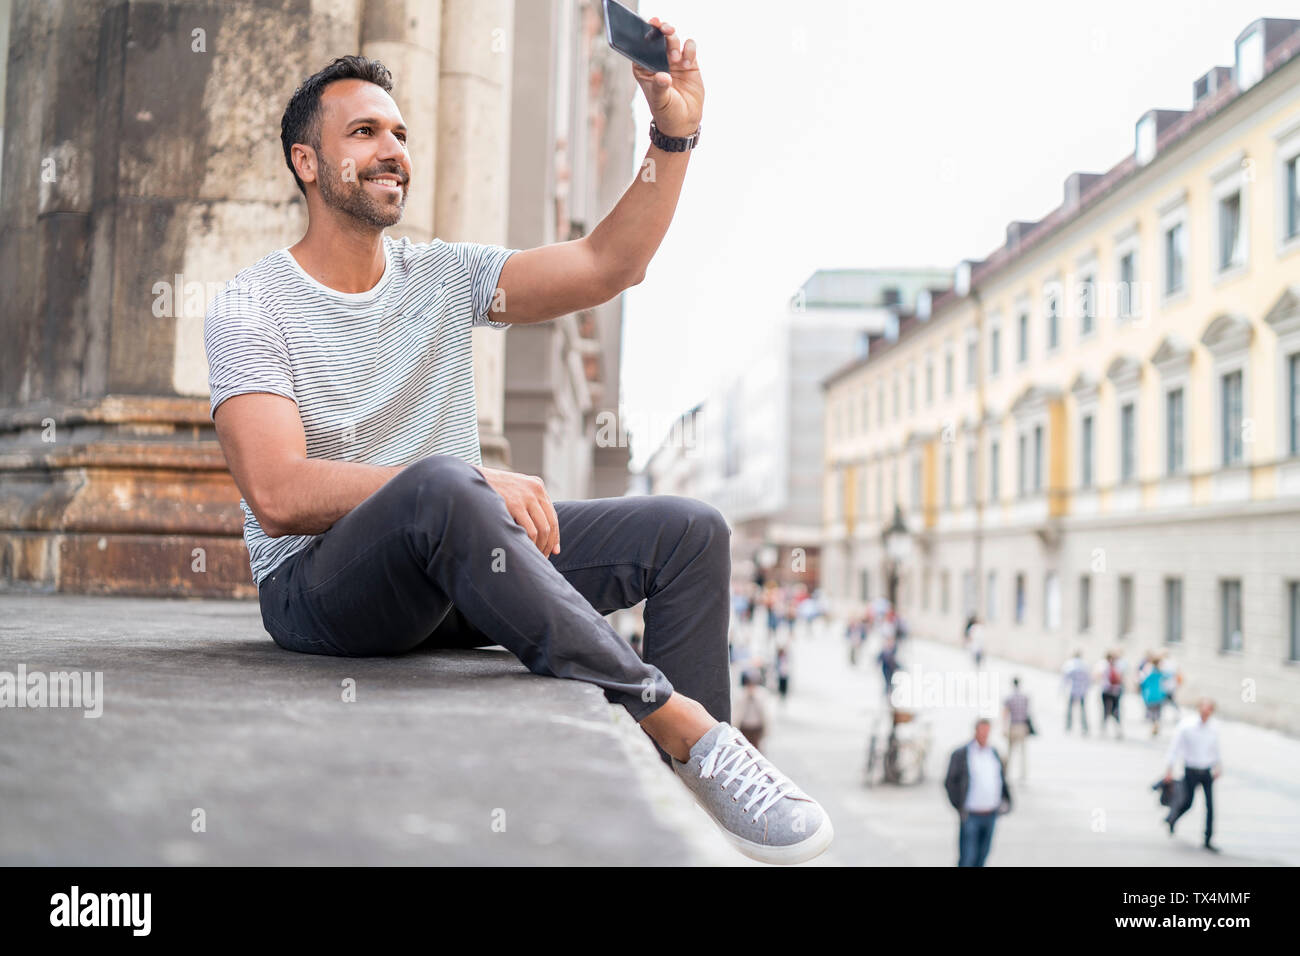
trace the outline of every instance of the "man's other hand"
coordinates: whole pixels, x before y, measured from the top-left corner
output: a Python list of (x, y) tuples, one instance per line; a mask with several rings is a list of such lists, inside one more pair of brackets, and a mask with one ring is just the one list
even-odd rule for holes
[(481, 466), (477, 466), (490, 486), (503, 498), (511, 516), (525, 531), (544, 556), (560, 553), (559, 524), (557, 515), (540, 477)]

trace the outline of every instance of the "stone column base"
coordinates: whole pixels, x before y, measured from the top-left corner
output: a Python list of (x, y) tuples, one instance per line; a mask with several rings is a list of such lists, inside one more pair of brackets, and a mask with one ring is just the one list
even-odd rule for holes
[(143, 396), (110, 396), (90, 402), (0, 410), (0, 589), (31, 589), (71, 593), (248, 598), (257, 596), (242, 535), (240, 494), (226, 467), (204, 399)]

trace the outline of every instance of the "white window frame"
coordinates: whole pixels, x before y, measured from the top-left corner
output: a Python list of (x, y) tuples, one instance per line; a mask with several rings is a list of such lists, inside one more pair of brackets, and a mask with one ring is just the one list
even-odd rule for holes
[[(1098, 257), (1095, 252), (1090, 252), (1077, 261), (1072, 293), (1068, 296), (1071, 318), (1077, 322), (1078, 341), (1086, 341), (1097, 336), (1102, 313), (1100, 305), (1100, 293)], [(1084, 323), (1085, 311), (1082, 305), (1082, 292), (1085, 286), (1084, 278), (1091, 279), (1092, 284), (1091, 305), (1092, 310), (1091, 329), (1084, 331)]]
[(1288, 360), (1291, 355), (1300, 353), (1300, 282), (1283, 294), (1265, 317), (1265, 323), (1271, 327), (1276, 337), (1276, 349), (1275, 370), (1278, 401), (1276, 411), (1278, 425), (1276, 436), (1276, 457), (1282, 464), (1284, 474), (1283, 487), (1300, 488), (1300, 447), (1294, 454), (1290, 447), (1290, 388)]
[(964, 343), (966, 368), (966, 390), (974, 390), (979, 383), (980, 345), (977, 327), (972, 326), (967, 330)]
[[(1186, 188), (1160, 204), (1158, 211), (1160, 223), (1158, 233), (1158, 257), (1160, 265), (1159, 300), (1163, 309), (1181, 302), (1189, 296), (1192, 282), (1191, 266), (1192, 260), (1192, 241), (1188, 205), (1188, 194)], [(1169, 266), (1167, 251), (1167, 233), (1180, 224), (1183, 230), (1183, 282), (1179, 290), (1168, 292)]]
[[(1118, 494), (1112, 497), (1112, 503), (1116, 510), (1131, 510), (1138, 506), (1138, 492), (1144, 471), (1142, 423), (1143, 405), (1140, 398), (1142, 371), (1142, 363), (1134, 357), (1128, 356), (1131, 361), (1122, 365), (1113, 362), (1107, 373), (1114, 390), (1115, 449), (1116, 453), (1113, 487), (1119, 492), (1123, 491), (1127, 500), (1122, 500)], [(1134, 466), (1132, 479), (1123, 480), (1123, 407), (1130, 402), (1133, 406), (1133, 444)]]
[[(1250, 253), (1249, 239), (1250, 231), (1250, 191), (1249, 160), (1244, 151), (1239, 150), (1212, 171), (1210, 204), (1211, 262), (1214, 285), (1228, 281), (1245, 273), (1249, 269)], [(1234, 193), (1239, 193), (1239, 260), (1223, 268), (1220, 264), (1220, 202)]]
[[(1033, 314), (1030, 297), (1025, 294), (1017, 299), (1013, 310), (1016, 336), (1015, 349), (1015, 367), (1020, 368), (1026, 367), (1032, 360), (1032, 336)], [(1025, 332), (1024, 340), (1025, 344), (1023, 358), (1021, 352), (1021, 316), (1025, 316), (1024, 328)]]
[[(1164, 340), (1152, 356), (1151, 361), (1160, 381), (1158, 394), (1160, 399), (1158, 420), (1159, 473), (1164, 483), (1188, 481), (1193, 462), (1192, 450), (1191, 405), (1190, 367), (1194, 349), (1179, 337), (1172, 335)], [(1174, 474), (1168, 471), (1168, 394), (1179, 389), (1183, 392), (1183, 432), (1182, 469)]]
[[(1097, 382), (1080, 375), (1070, 389), (1075, 401), (1075, 432), (1080, 439), (1079, 452), (1075, 457), (1071, 483), (1074, 489), (1085, 494), (1095, 494), (1098, 487), (1098, 439), (1100, 419), (1098, 414), (1099, 398), (1099, 387)], [(1091, 482), (1086, 487), (1083, 483), (1083, 458), (1081, 441), (1083, 434), (1083, 419), (1091, 415), (1093, 423), (1091, 456), (1092, 462)]]
[[(1049, 357), (1058, 354), (1061, 350), (1064, 337), (1064, 320), (1066, 312), (1065, 291), (1061, 275), (1057, 273), (1045, 281), (1041, 289), (1040, 301), (1042, 308), (1042, 318), (1044, 333), (1044, 355)], [(1049, 332), (1050, 328), (1051, 312), (1048, 307), (1054, 298), (1056, 307), (1056, 343), (1052, 344)]]
[[(1249, 360), (1250, 346), (1254, 336), (1253, 324), (1246, 320), (1244, 324), (1227, 332), (1218, 334), (1213, 342), (1202, 341), (1211, 354), (1211, 393), (1213, 405), (1212, 417), (1213, 429), (1211, 468), (1213, 475), (1213, 499), (1218, 500), (1243, 500), (1250, 497), (1250, 476), (1256, 441), (1242, 441), (1242, 460), (1229, 466), (1223, 466), (1223, 376), (1240, 370), (1242, 383), (1242, 422), (1251, 419), (1251, 397), (1252, 378)], [(1220, 315), (1207, 327), (1206, 334), (1220, 319)]]
[(1297, 223), (1297, 234), (1289, 238), (1286, 234), (1288, 212), (1286, 190), (1286, 168), (1291, 160), (1297, 159), (1297, 190), (1300, 188), (1300, 119), (1295, 119), (1272, 132), (1272, 137), (1276, 143), (1274, 172), (1277, 198), (1275, 208), (1275, 240), (1276, 254), (1280, 257), (1293, 253), (1300, 248), (1300, 222)]
[(1002, 319), (1000, 314), (994, 313), (990, 318), (988, 323), (989, 333), (988, 363), (987, 367), (989, 380), (995, 379), (999, 376), (1002, 366), (1002, 357), (1000, 353), (1002, 346)]
[[(1105, 297), (1114, 316), (1117, 328), (1133, 323), (1142, 323), (1148, 312), (1147, 296), (1143, 295), (1141, 240), (1139, 225), (1135, 222), (1114, 236), (1113, 266), (1115, 275), (1112, 291), (1114, 295)], [(1127, 315), (1122, 314), (1119, 306), (1122, 277), (1122, 261), (1130, 253), (1133, 258), (1133, 288), (1129, 288), (1129, 311)]]

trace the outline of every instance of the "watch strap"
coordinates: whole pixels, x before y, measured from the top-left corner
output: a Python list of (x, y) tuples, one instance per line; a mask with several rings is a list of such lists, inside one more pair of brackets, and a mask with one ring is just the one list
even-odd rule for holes
[(702, 127), (697, 127), (696, 131), (687, 137), (673, 137), (663, 134), (652, 121), (650, 125), (650, 136), (652, 144), (665, 151), (672, 152), (683, 152), (694, 148), (699, 144)]

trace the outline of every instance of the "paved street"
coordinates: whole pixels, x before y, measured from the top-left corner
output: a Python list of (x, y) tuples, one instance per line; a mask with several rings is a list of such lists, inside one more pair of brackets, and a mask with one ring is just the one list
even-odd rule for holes
[[(1221, 722), (1225, 773), (1215, 785), (1215, 841), (1223, 851), (1218, 857), (1200, 849), (1204, 818), (1200, 793), (1172, 839), (1163, 828), (1156, 794), (1148, 788), (1160, 776), (1172, 729), (1169, 722), (1157, 741), (1149, 737), (1136, 694), (1124, 697), (1125, 740), (1097, 739), (1100, 705), (1095, 688), (1089, 700), (1092, 737), (1065, 736), (1059, 675), (994, 658), (985, 660), (985, 669), (995, 676), (999, 701), (1009, 691), (1011, 675), (1021, 675), (1039, 735), (1030, 740), (1028, 781), (1011, 780), (1015, 811), (999, 821), (988, 865), (1130, 865), (1181, 866), (1300, 865), (1300, 740), (1240, 723)], [(773, 761), (826, 806), (836, 827), (836, 844), (816, 862), (822, 865), (954, 865), (956, 860), (956, 816), (943, 794), (942, 779), (950, 751), (970, 738), (977, 707), (953, 705), (923, 708), (934, 732), (925, 781), (917, 786), (864, 788), (862, 775), (870, 717), (883, 703), (881, 674), (873, 661), (879, 645), (869, 642), (856, 669), (849, 669), (842, 627), (835, 626), (795, 642), (790, 696), (784, 709), (774, 702), (775, 719), (763, 748)], [(971, 673), (970, 658), (961, 648), (914, 639), (904, 642), (906, 667), (913, 672), (963, 676)], [(995, 743), (1003, 750), (1006, 742), (995, 726)]]

